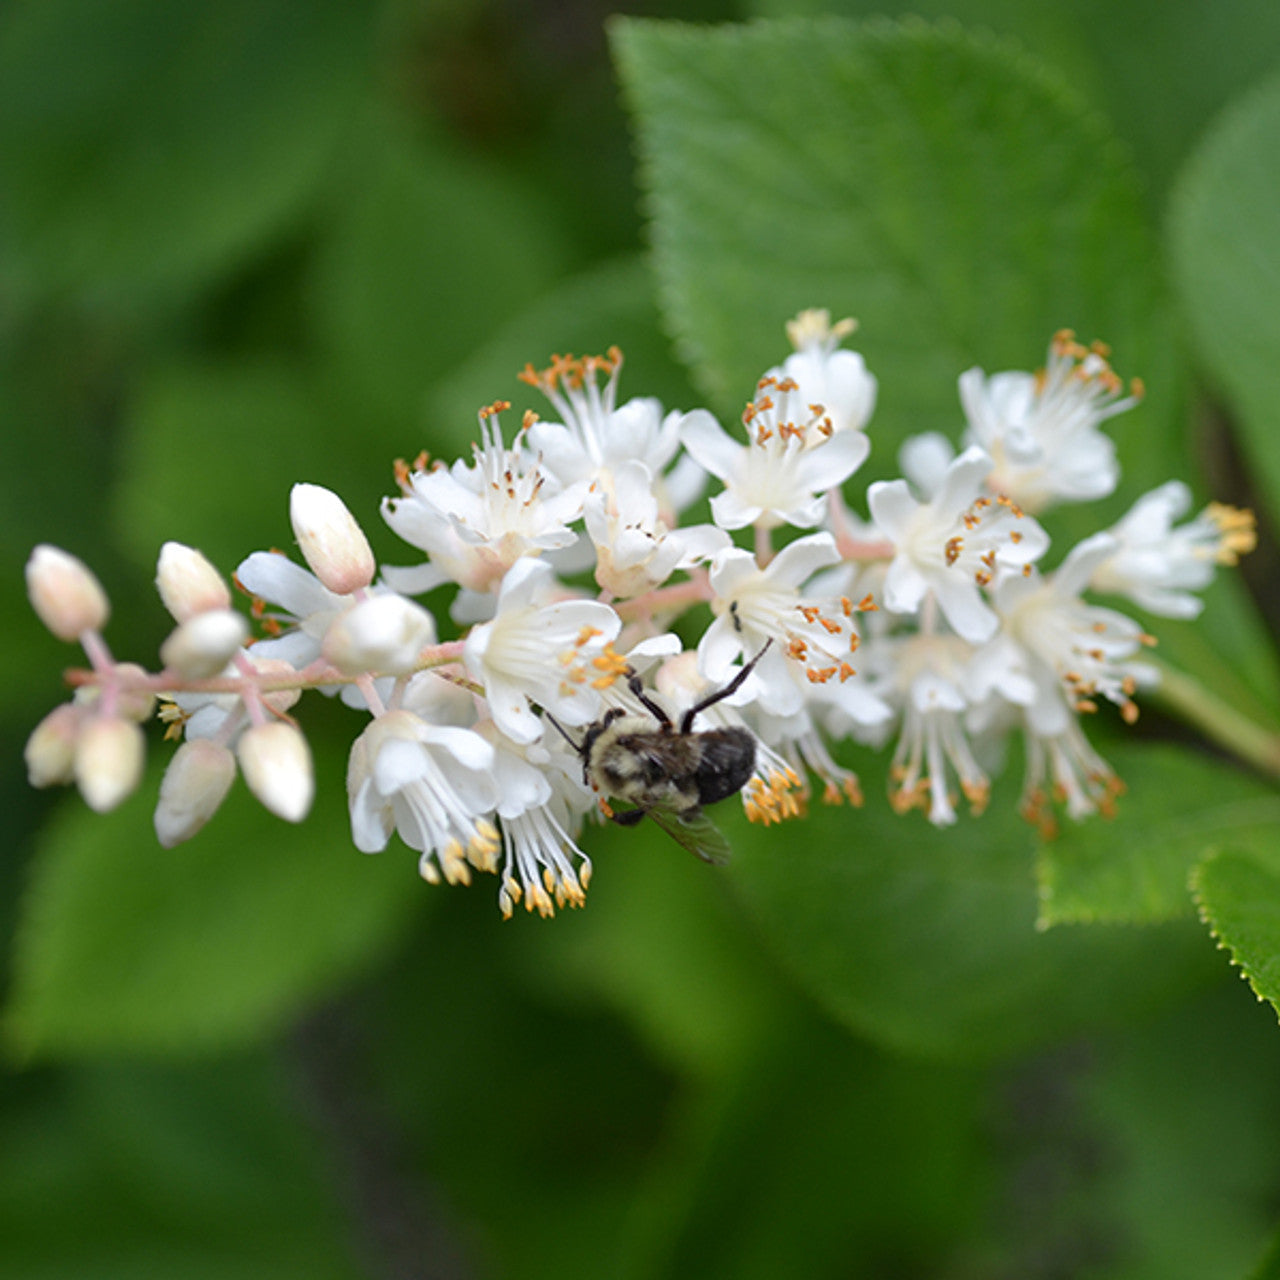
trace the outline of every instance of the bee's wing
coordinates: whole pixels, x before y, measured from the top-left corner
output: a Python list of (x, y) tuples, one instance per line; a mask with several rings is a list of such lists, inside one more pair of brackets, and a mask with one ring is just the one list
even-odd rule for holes
[(721, 832), (702, 811), (698, 810), (691, 814), (678, 814), (668, 808), (656, 807), (648, 810), (650, 817), (677, 842), (703, 860), (711, 864), (722, 865), (729, 861), (731, 850), (727, 840)]

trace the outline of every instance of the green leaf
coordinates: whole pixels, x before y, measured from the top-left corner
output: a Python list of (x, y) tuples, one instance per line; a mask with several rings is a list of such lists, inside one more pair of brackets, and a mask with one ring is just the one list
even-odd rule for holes
[(1280, 1013), (1280, 853), (1280, 819), (1275, 819), (1268, 830), (1259, 830), (1247, 844), (1235, 839), (1193, 871), (1192, 884), (1202, 916), (1260, 1000), (1267, 1000)]
[[(113, 499), (113, 521), (121, 543), (142, 565), (153, 566), (161, 545), (169, 538), (196, 546), (227, 573), (253, 548), (287, 544), (289, 487), (296, 480), (323, 482), (319, 471), (341, 434), (324, 414), (316, 394), (300, 370), (277, 361), (165, 367), (155, 370), (142, 381), (126, 415), (121, 446), (121, 474)], [(298, 473), (302, 460), (314, 456), (318, 464)]]
[(334, 754), (317, 758), (317, 803), (307, 822), (295, 827), (268, 817), (238, 782), (222, 808), (197, 838), (174, 849), (160, 848), (150, 824), (157, 784), (154, 776), (120, 811), (103, 818), (71, 800), (48, 829), (34, 861), (16, 946), (7, 1031), (21, 1050), (47, 1056), (123, 1050), (192, 1055), (242, 1043), (276, 1032), (309, 1005), (386, 954), (424, 898), (411, 853), (401, 847), (376, 860), (361, 856), (351, 846), (341, 778), (342, 761)]
[(1280, 400), (1280, 373), (1274, 357), (1280, 338), (1280, 318), (1274, 301), (1280, 292), (1280, 163), (1274, 143), (1280, 127), (1280, 76), (1274, 76), (1223, 114), (1185, 169), (1175, 191), (1170, 216), (1170, 240), (1175, 276), (1202, 361), (1237, 413), (1245, 449), (1274, 522), (1280, 515), (1280, 440), (1274, 428), (1276, 405)]
[(580, 354), (602, 352), (615, 345), (622, 349), (625, 361), (619, 384), (619, 402), (635, 396), (657, 396), (667, 408), (692, 408), (696, 401), (686, 373), (674, 358), (661, 328), (653, 295), (654, 284), (648, 260), (637, 256), (610, 261), (568, 278), (520, 312), (509, 317), (430, 396), (433, 418), (462, 422), (472, 418), (479, 407), (501, 397), (550, 417), (548, 403), (516, 378), (527, 363), (541, 369), (555, 352)]
[(1122, 458), (1138, 482), (1164, 480), (1174, 444), (1168, 421), (1178, 388), (1155, 253), (1134, 175), (1113, 138), (1085, 106), (1023, 54), (953, 28), (826, 20), (709, 28), (620, 20), (613, 29), (615, 52), (636, 118), (664, 311), (701, 384), (727, 412), (747, 399), (759, 375), (783, 354), (782, 322), (801, 308), (820, 305), (861, 319), (857, 342), (880, 381), (881, 399), (871, 428), (880, 459), (904, 433), (960, 423), (955, 380), (967, 366), (1029, 368), (1041, 363), (1051, 333), (1064, 326), (1113, 343), (1122, 372), (1143, 374), (1151, 391), (1146, 404), (1117, 430)]
[(121, 546), (150, 571), (164, 541), (173, 539), (196, 546), (227, 574), (253, 549), (292, 546), (288, 515), (290, 487), (297, 480), (321, 484), (338, 492), (364, 528), (377, 553), (392, 546), (403, 557), (403, 544), (394, 539), (377, 516), (379, 497), (392, 489), (392, 459), (405, 451), (407, 433), (374, 420), (357, 422), (335, 410), (318, 378), (302, 365), (275, 358), (162, 366), (142, 380), (126, 414), (121, 445), (121, 478), (113, 495), (112, 520)]
[(12, 240), (0, 265), (16, 291), (84, 292), (118, 313), (156, 292), (201, 283), (262, 247), (312, 191), (360, 95), (371, 52), (370, 12), (332, 0), (299, 8), (282, 0), (233, 0), (217, 6), (176, 5), (164, 0), (117, 0), (104, 6), (52, 0), (9, 9), (0, 36), (0, 154), (6, 176), (6, 221)]
[(107, 1280), (129, 1280), (146, 1275), (182, 1276), (188, 1280), (234, 1280), (268, 1275), (285, 1280), (352, 1280), (367, 1273), (356, 1266), (344, 1216), (297, 1106), (296, 1083), (271, 1062), (225, 1058), (209, 1064), (97, 1064), (6, 1082), (5, 1141), (0, 1157), (0, 1237), (4, 1238), (6, 1270), (33, 1280), (68, 1280), (89, 1275)]
[(737, 855), (728, 873), (767, 938), (798, 980), (838, 1018), (881, 1043), (906, 1051), (983, 1058), (1068, 1036), (1090, 1027), (1117, 1024), (1205, 979), (1213, 968), (1200, 931), (1187, 922), (1146, 929), (1039, 930), (1033, 870), (1036, 836), (1014, 813), (1007, 783), (997, 787), (988, 812), (939, 831), (915, 813), (897, 818), (883, 800), (886, 763), (879, 757), (858, 765), (869, 798), (864, 810), (817, 808), (799, 822), (749, 833), (738, 823), (731, 834)]
[(1195, 914), (1187, 879), (1193, 867), (1208, 851), (1247, 836), (1263, 839), (1280, 824), (1280, 794), (1252, 776), (1181, 748), (1148, 743), (1107, 751), (1128, 789), (1113, 820), (1068, 825), (1039, 851), (1037, 859), (1041, 926), (1073, 922), (1137, 923), (1162, 921)]
[(357, 128), (335, 188), (310, 294), (310, 318), (329, 367), (328, 375), (359, 421), (379, 416), (398, 424), (409, 456), (425, 443), (434, 454), (461, 447), (475, 435), (475, 405), (456, 423), (427, 422), (425, 410), (432, 386), (555, 280), (570, 256), (546, 196), (480, 156), (411, 136), (405, 122), (377, 112)]
[[(1074, 1143), (1055, 1127), (1042, 1132), (1056, 1158), (1074, 1149), (1083, 1156), (1085, 1178), (1080, 1193), (1093, 1201), (1093, 1223), (1072, 1221), (1063, 1243), (1075, 1243), (1089, 1235), (1111, 1241), (1112, 1265), (1077, 1272), (1121, 1280), (1240, 1280), (1264, 1244), (1275, 1214), (1274, 1189), (1280, 1176), (1280, 1148), (1273, 1138), (1280, 1123), (1280, 1036), (1239, 985), (1223, 980), (1193, 999), (1129, 1027), (1076, 1056), (1078, 1075), (1061, 1093), (1089, 1136)], [(1009, 1269), (1003, 1274), (1026, 1275), (1030, 1269)]]
[[(765, 1050), (743, 1058), (730, 1088), (695, 1098), (678, 1147), (654, 1170), (646, 1201), (666, 1201), (671, 1211), (659, 1239), (644, 1242), (658, 1255), (628, 1269), (627, 1277), (722, 1275), (758, 1280), (787, 1275), (819, 1277), (890, 1274), (924, 1276), (947, 1275), (958, 1237), (980, 1216), (991, 1170), (980, 1137), (983, 1082), (977, 1072), (878, 1053), (810, 1017), (778, 1029)], [(893, 1259), (889, 1273), (874, 1265), (850, 1271), (850, 1260)]]
[(604, 1001), (629, 1020), (657, 1057), (688, 1076), (729, 1075), (773, 1027), (794, 996), (726, 896), (724, 876), (694, 858), (657, 828), (644, 824), (633, 830), (590, 830), (585, 837), (595, 865), (586, 910), (566, 915), (550, 930), (533, 921), (503, 937), (513, 966), (534, 975), (529, 981), (541, 992), (566, 987)]
[[(1141, 167), (1151, 207), (1158, 208), (1184, 154), (1196, 143), (1205, 123), (1243, 86), (1271, 72), (1280, 44), (1280, 9), (1244, 0), (1207, 7), (1199, 0), (1078, 0), (1070, 6), (1029, 4), (1024, 0), (751, 0), (745, 12), (761, 16), (838, 13), (857, 18), (914, 16), (958, 21), (971, 30), (991, 31), (1014, 38), (1062, 74), (1112, 120)], [(1195, 74), (1181, 73), (1194, 65)]]
[(1247, 1280), (1280, 1280), (1280, 1234), (1276, 1234), (1269, 1247), (1256, 1266), (1249, 1272)]

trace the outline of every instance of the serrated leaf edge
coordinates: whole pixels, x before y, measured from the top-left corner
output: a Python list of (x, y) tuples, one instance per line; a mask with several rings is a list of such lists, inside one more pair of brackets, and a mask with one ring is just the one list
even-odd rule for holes
[(1259, 991), (1247, 964), (1219, 931), (1215, 924), (1210, 906), (1206, 900), (1204, 887), (1201, 882), (1202, 874), (1208, 866), (1230, 851), (1222, 848), (1213, 848), (1191, 868), (1188, 878), (1188, 886), (1200, 920), (1205, 926), (1218, 949), (1227, 953), (1229, 963), (1240, 971), (1238, 976), (1245, 981), (1259, 1003), (1268, 1004), (1280, 1020), (1280, 1005), (1275, 1000)]

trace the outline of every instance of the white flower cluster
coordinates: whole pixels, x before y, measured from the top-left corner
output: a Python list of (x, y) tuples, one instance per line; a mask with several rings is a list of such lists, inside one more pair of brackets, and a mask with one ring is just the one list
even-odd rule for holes
[[(899, 455), (905, 478), (870, 485), (865, 520), (848, 507), (841, 488), (867, 457), (877, 384), (860, 355), (839, 345), (854, 327), (812, 310), (787, 326), (794, 352), (760, 379), (738, 430), (727, 433), (707, 410), (667, 413), (652, 398), (617, 402), (621, 354), (554, 361), (520, 376), (549, 400), (558, 422), (528, 414), (509, 443), (500, 424), (505, 402), (483, 409), (471, 459), (397, 466), (400, 493), (382, 505), (386, 523), (425, 559), (379, 570), (363, 533), (338, 496), (311, 484), (293, 487), (290, 519), (306, 569), (278, 553), (254, 552), (235, 571), (264, 635), (254, 643), (223, 579), (198, 551), (170, 542), (160, 553), (156, 585), (175, 622), (155, 674), (114, 660), (102, 638), (109, 604), (88, 568), (59, 549), (37, 547), (26, 569), (32, 605), (57, 637), (82, 643), (92, 669), (69, 674), (77, 693), (36, 727), (25, 753), (34, 786), (75, 781), (93, 809), (110, 810), (137, 786), (144, 762), (143, 722), (156, 701), (180, 745), (162, 780), (154, 827), (165, 846), (191, 838), (217, 810), (239, 768), (252, 792), (278, 817), (300, 822), (314, 791), (308, 744), (289, 711), (304, 689), (336, 690), (369, 720), (351, 748), (347, 787), (355, 846), (376, 853), (398, 832), (429, 881), (468, 882), (474, 871), (497, 872), (504, 915), (520, 903), (543, 914), (582, 902), (592, 866), (579, 844), (585, 818), (611, 812), (593, 792), (577, 746), (605, 716), (647, 714), (631, 684), (637, 672), (676, 715), (752, 668), (737, 690), (703, 711), (696, 730), (747, 726), (756, 739), (755, 768), (741, 794), (749, 818), (766, 824), (803, 813), (815, 778), (826, 801), (862, 801), (856, 776), (833, 759), (830, 743), (894, 744), (890, 788), (895, 809), (922, 808), (936, 825), (955, 821), (957, 790), (978, 813), (989, 797), (987, 768), (1016, 728), (1026, 745), (1023, 812), (1048, 829), (1056, 802), (1075, 819), (1109, 806), (1121, 784), (1084, 737), (1080, 719), (1106, 699), (1132, 720), (1135, 689), (1153, 673), (1136, 658), (1149, 638), (1132, 618), (1084, 599), (1087, 590), (1123, 597), (1152, 613), (1188, 618), (1201, 608), (1195, 592), (1254, 543), (1250, 513), (1214, 505), (1180, 527), (1191, 497), (1177, 481), (1144, 495), (1115, 527), (1088, 537), (1045, 571), (1049, 537), (1036, 517), (1057, 504), (1098, 499), (1116, 488), (1119, 467), (1103, 424), (1142, 394), (1122, 387), (1102, 350), (1057, 334), (1041, 373), (962, 374), (959, 395), (967, 423), (960, 453), (941, 435), (909, 439)], [(450, 616), (460, 638), (440, 643), (435, 618), (410, 597), (452, 583)], [(709, 523), (681, 523), (713, 477)], [(708, 607), (713, 619), (690, 649), (671, 629), (692, 627)]]

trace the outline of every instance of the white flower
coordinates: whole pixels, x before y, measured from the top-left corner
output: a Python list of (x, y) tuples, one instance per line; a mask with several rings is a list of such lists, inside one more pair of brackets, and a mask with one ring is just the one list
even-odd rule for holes
[(1023, 568), (1041, 555), (1048, 545), (1048, 537), (1036, 521), (1005, 500), (980, 496), (991, 464), (983, 450), (972, 446), (949, 465), (931, 502), (922, 503), (912, 495), (906, 480), (872, 483), (868, 492), (869, 511), (882, 534), (894, 544), (895, 552), (884, 581), (884, 604), (892, 613), (916, 613), (928, 596), (933, 598), (954, 632), (977, 644), (993, 636), (999, 621), (980, 591), (994, 581), (998, 568)]
[(39, 544), (32, 552), (26, 564), (25, 573), (30, 602), (43, 623), (59, 640), (74, 641), (86, 633), (100, 633), (110, 615), (108, 599), (96, 576), (76, 557), (49, 544)]
[(498, 833), (486, 815), (491, 813), (499, 796), (493, 775), (494, 752), (491, 745), (471, 729), (431, 724), (410, 711), (399, 708), (376, 718), (353, 743), (347, 781), (353, 841), (362, 852), (380, 852), (396, 830), (408, 846), (420, 851), (419, 873), (430, 882), (470, 883), (470, 867), (495, 871)]
[(859, 353), (838, 348), (839, 341), (857, 328), (855, 320), (847, 319), (831, 324), (829, 312), (824, 309), (802, 311), (786, 327), (788, 336), (796, 350), (778, 369), (771, 369), (768, 374), (780, 381), (793, 380), (804, 403), (815, 408), (820, 405), (823, 415), (836, 432), (862, 431), (874, 410), (878, 382), (866, 368), (863, 358)]
[(1068, 715), (1063, 718), (1058, 733), (1025, 733), (1027, 764), (1023, 791), (1020, 801), (1020, 812), (1048, 838), (1058, 829), (1051, 807), (1054, 800), (1064, 804), (1069, 817), (1078, 821), (1094, 813), (1113, 814), (1115, 798), (1124, 792), (1124, 785), (1109, 764), (1090, 746), (1075, 717)]
[(1084, 348), (1067, 329), (1054, 336), (1045, 369), (1035, 374), (1013, 371), (987, 376), (978, 367), (968, 370), (959, 378), (959, 393), (968, 424), (965, 441), (982, 446), (994, 462), (989, 482), (992, 491), (1002, 493), (1034, 514), (1059, 501), (1085, 501), (1104, 497), (1115, 489), (1119, 472), (1113, 442), (1099, 430), (1101, 423), (1135, 405), (1142, 396), (1142, 385), (1135, 380), (1125, 397), (1121, 381), (1108, 364), (1106, 349), (1099, 344)]
[(926, 500), (930, 500), (936, 495), (957, 453), (950, 440), (940, 432), (926, 432), (909, 436), (901, 444), (898, 454), (899, 469), (915, 490)]
[[(561, 422), (535, 422), (529, 429), (530, 443), (541, 455), (548, 470), (566, 485), (588, 481), (612, 472), (631, 460), (645, 462), (654, 476), (660, 476), (679, 448), (679, 426), (684, 415), (676, 411), (663, 416), (660, 401), (650, 398), (633, 399), (618, 407), (616, 403), (618, 381), (624, 357), (616, 346), (605, 355), (576, 358), (570, 355), (554, 356), (550, 366), (540, 371), (528, 365), (519, 378), (543, 393), (560, 415)], [(603, 386), (597, 380), (605, 374)]]
[(1192, 520), (1176, 528), (1173, 523), (1190, 509), (1191, 495), (1187, 485), (1173, 480), (1145, 494), (1110, 531), (1116, 543), (1115, 551), (1098, 565), (1089, 584), (1094, 590), (1122, 595), (1154, 614), (1187, 619), (1199, 615), (1204, 603), (1192, 593), (1209, 585), (1218, 564), (1233, 565), (1256, 544), (1253, 513), (1221, 504), (1211, 504)]
[(289, 822), (301, 822), (309, 811), (314, 795), (314, 776), (310, 752), (305, 738), (297, 727), (284, 721), (268, 721), (252, 725), (239, 735), (236, 752), (242, 774), (251, 792), (273, 814)]
[(954, 772), (975, 816), (983, 811), (989, 798), (989, 781), (975, 759), (963, 719), (973, 702), (971, 670), (975, 659), (973, 647), (956, 635), (919, 633), (883, 643), (893, 645), (892, 687), (902, 714), (901, 730), (890, 768), (890, 800), (899, 814), (916, 807), (928, 810), (929, 821), (938, 826), (952, 824), (957, 818), (949, 790), (949, 774)]
[(243, 616), (228, 608), (211, 608), (190, 615), (176, 627), (161, 647), (160, 655), (165, 667), (188, 679), (209, 678), (221, 671), (248, 639), (249, 627)]
[(139, 786), (145, 761), (145, 738), (140, 726), (131, 720), (113, 716), (95, 715), (85, 719), (76, 738), (74, 754), (74, 778), (84, 800), (95, 812), (106, 813), (124, 801)]
[(376, 569), (376, 563), (366, 538), (352, 514), (337, 495), (321, 486), (300, 483), (293, 486), (290, 502), (291, 524), (304, 558), (323, 585), (337, 595), (348, 595), (371, 585)]
[(818, 524), (824, 515), (827, 492), (837, 488), (859, 467), (869, 452), (869, 440), (860, 430), (837, 430), (821, 404), (806, 402), (795, 378), (769, 374), (758, 385), (758, 397), (743, 414), (748, 443), (736, 442), (705, 410), (687, 416), (680, 433), (686, 449), (706, 470), (721, 480), (725, 490), (711, 500), (713, 519), (721, 528), (731, 530), (753, 525), (769, 528), (788, 523), (801, 528)]
[(594, 806), (594, 796), (580, 780), (581, 764), (576, 754), (571, 755), (557, 735), (542, 743), (519, 746), (487, 720), (478, 730), (495, 749), (493, 773), (498, 795), (497, 807), (504, 852), (499, 903), (503, 916), (510, 919), (516, 904), (523, 900), (527, 910), (549, 918), (557, 907), (582, 907), (591, 874), (591, 863), (570, 834), (579, 827), (582, 815)]
[(633, 460), (622, 463), (611, 474), (611, 484), (601, 477), (593, 483), (584, 508), (585, 527), (596, 549), (595, 579), (601, 588), (616, 598), (630, 598), (661, 585), (676, 569), (687, 569), (728, 546), (729, 536), (711, 524), (670, 529), (660, 514), (651, 473), (644, 463)]
[(280, 633), (257, 642), (254, 647), (256, 658), (282, 660), (300, 671), (320, 657), (324, 637), (332, 623), (355, 602), (352, 596), (333, 593), (313, 574), (277, 552), (254, 552), (238, 565), (235, 576), (243, 588), (262, 601), (279, 606), (280, 612), (262, 614), (269, 628)]
[(401, 538), (429, 554), (430, 565), (415, 569), (384, 568), (385, 579), (400, 590), (418, 594), (446, 578), (476, 592), (493, 591), (505, 572), (521, 557), (572, 545), (578, 536), (568, 525), (580, 516), (586, 486), (582, 483), (563, 485), (524, 446), (529, 418), (509, 449), (504, 444), (498, 415), (508, 404), (500, 402), (479, 412), (482, 444), (473, 446), (473, 464), (456, 461), (452, 468), (418, 469), (401, 477), (402, 497), (384, 499), (382, 510), (386, 522)]
[(716, 617), (698, 645), (700, 670), (714, 684), (727, 683), (735, 657), (752, 658), (772, 641), (738, 696), (738, 701), (758, 700), (763, 710), (776, 715), (793, 715), (801, 709), (812, 687), (835, 679), (842, 683), (855, 674), (850, 659), (858, 643), (851, 602), (801, 597), (801, 587), (819, 570), (839, 560), (831, 534), (818, 533), (791, 542), (761, 571), (751, 553), (732, 547), (715, 557), (710, 576)]
[(24, 758), (28, 771), (28, 783), (34, 788), (43, 788), (56, 785), (66, 785), (74, 780), (76, 742), (89, 711), (85, 706), (74, 700), (59, 705), (46, 715), (31, 733), (24, 747)]
[(811, 709), (805, 708), (795, 715), (784, 717), (772, 716), (756, 708), (752, 717), (758, 743), (757, 772), (744, 789), (744, 804), (750, 820), (766, 824), (804, 812), (812, 792), (806, 777), (811, 773), (822, 782), (822, 802), (831, 805), (847, 802), (857, 807), (863, 804), (861, 785), (856, 774), (836, 763), (823, 740)]
[(373, 673), (397, 675), (411, 673), (424, 647), (436, 643), (435, 619), (422, 607), (392, 591), (369, 596), (341, 614), (327, 630), (322, 648), (323, 656), (340, 671), (349, 674)]
[(1115, 540), (1107, 533), (1098, 533), (1076, 545), (1053, 574), (1006, 578), (996, 586), (995, 599), (1006, 633), (1026, 654), (1026, 672), (1037, 691), (1027, 710), (1028, 727), (1034, 734), (1056, 735), (1071, 711), (1094, 711), (1098, 695), (1118, 705), (1127, 722), (1137, 718), (1137, 707), (1132, 698), (1138, 682), (1152, 677), (1149, 667), (1129, 661), (1149, 639), (1135, 621), (1113, 610), (1086, 603), (1079, 598), (1099, 564), (1115, 551)]
[(171, 540), (163, 545), (157, 563), (156, 585), (165, 607), (179, 624), (203, 612), (229, 609), (231, 604), (230, 592), (221, 575), (201, 552)]
[(211, 740), (197, 738), (183, 743), (175, 753), (162, 779), (154, 820), (157, 837), (162, 846), (171, 848), (195, 835), (215, 813), (231, 787), (236, 773), (235, 757), (229, 748)]
[(507, 572), (499, 591), (496, 615), (492, 621), (473, 628), (465, 643), (464, 660), (471, 675), (482, 683), (490, 711), (499, 728), (516, 742), (530, 743), (542, 734), (542, 724), (529, 705), (531, 699), (565, 723), (578, 726), (593, 719), (600, 700), (594, 680), (612, 681), (613, 675), (600, 676), (596, 662), (621, 629), (619, 616), (602, 602), (572, 599), (543, 604), (557, 587), (549, 564), (524, 557)]

